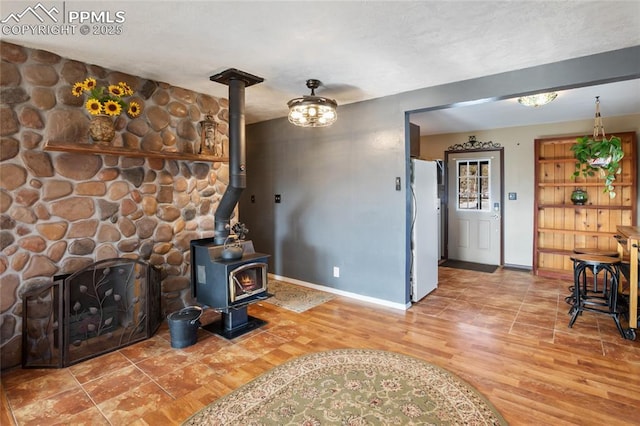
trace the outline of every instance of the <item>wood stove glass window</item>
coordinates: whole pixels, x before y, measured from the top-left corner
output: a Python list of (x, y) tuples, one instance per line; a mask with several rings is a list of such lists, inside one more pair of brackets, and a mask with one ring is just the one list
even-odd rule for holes
[(264, 263), (249, 263), (233, 270), (229, 274), (230, 298), (230, 302), (232, 303), (260, 292), (266, 291), (267, 281), (267, 265)]

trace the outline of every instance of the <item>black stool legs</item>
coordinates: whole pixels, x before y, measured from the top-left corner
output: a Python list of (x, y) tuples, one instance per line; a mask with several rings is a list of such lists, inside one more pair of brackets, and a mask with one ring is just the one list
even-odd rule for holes
[[(586, 311), (604, 314), (612, 317), (620, 334), (624, 339), (625, 335), (619, 320), (618, 303), (619, 265), (621, 261), (616, 258), (588, 255), (577, 255), (572, 258), (574, 262), (574, 278), (573, 293), (571, 297), (572, 306), (568, 314), (572, 314), (568, 325), (571, 329), (579, 315)], [(591, 270), (593, 275), (593, 286), (591, 290), (587, 283), (587, 270)], [(598, 288), (598, 277), (602, 273), (602, 288)]]

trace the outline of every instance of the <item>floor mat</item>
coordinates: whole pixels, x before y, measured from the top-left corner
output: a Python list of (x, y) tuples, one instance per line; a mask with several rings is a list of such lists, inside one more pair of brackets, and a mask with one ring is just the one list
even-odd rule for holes
[(264, 301), (269, 303), (300, 313), (323, 303), (334, 298), (334, 295), (298, 285), (291, 284), (286, 282), (275, 280), (270, 280), (268, 284), (268, 292), (274, 295)]
[(480, 272), (491, 273), (495, 272), (498, 267), (497, 265), (490, 265), (470, 262), (447, 259), (441, 264), (439, 266), (475, 271)]

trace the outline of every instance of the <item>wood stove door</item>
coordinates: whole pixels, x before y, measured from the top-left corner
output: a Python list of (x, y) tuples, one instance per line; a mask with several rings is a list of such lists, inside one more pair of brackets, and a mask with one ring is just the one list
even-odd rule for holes
[(267, 264), (262, 262), (251, 262), (243, 265), (231, 271), (228, 278), (230, 303), (234, 303), (251, 296), (266, 291), (267, 287)]

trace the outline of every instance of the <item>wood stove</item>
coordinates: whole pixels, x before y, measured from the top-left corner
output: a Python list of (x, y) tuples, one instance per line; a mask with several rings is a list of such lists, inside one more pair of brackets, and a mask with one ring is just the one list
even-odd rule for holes
[(225, 246), (216, 244), (214, 237), (190, 241), (191, 271), (191, 289), (193, 297), (200, 303), (222, 314), (221, 321), (202, 327), (208, 330), (227, 338), (233, 338), (266, 324), (263, 320), (249, 316), (247, 312), (248, 305), (266, 299), (271, 296), (267, 293), (268, 273), (268, 262), (269, 255), (255, 252), (252, 241), (240, 241), (239, 243), (243, 248), (242, 258), (231, 260), (224, 259), (222, 255)]
[(229, 89), (229, 183), (215, 212), (214, 237), (209, 239), (192, 240), (190, 244), (191, 254), (191, 289), (193, 297), (199, 302), (223, 313), (221, 322), (202, 327), (228, 338), (232, 338), (265, 324), (262, 320), (247, 316), (247, 305), (267, 298), (267, 263), (268, 255), (254, 252), (252, 241), (242, 241), (243, 237), (239, 237), (238, 241), (243, 248), (241, 257), (223, 256), (224, 246), (231, 237), (231, 216), (246, 185), (246, 153), (244, 99), (245, 88), (263, 82), (262, 78), (234, 68), (230, 68), (210, 77), (211, 81), (227, 85)]

